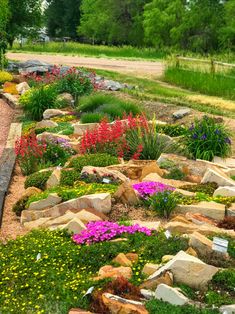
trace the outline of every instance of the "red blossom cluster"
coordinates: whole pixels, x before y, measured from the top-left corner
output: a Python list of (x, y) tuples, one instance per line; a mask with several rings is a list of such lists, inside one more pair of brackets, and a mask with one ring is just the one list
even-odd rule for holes
[[(80, 152), (83, 154), (87, 153), (106, 152), (117, 156), (121, 158), (125, 156), (129, 151), (130, 149), (127, 141), (125, 135), (128, 130), (135, 129), (148, 129), (148, 121), (144, 115), (138, 117), (134, 117), (130, 114), (128, 117), (124, 117), (123, 120), (116, 120), (110, 124), (104, 119), (95, 130), (87, 130), (84, 134), (81, 139), (80, 146)], [(141, 153), (143, 149), (142, 145), (139, 145), (136, 151), (131, 158), (135, 159), (139, 159)]]
[(27, 134), (29, 135), (24, 135), (17, 139), (15, 143), (15, 154), (19, 157), (23, 158), (27, 158), (32, 156), (36, 158), (41, 158), (46, 149), (46, 143), (40, 142), (38, 142), (38, 141), (35, 134)]

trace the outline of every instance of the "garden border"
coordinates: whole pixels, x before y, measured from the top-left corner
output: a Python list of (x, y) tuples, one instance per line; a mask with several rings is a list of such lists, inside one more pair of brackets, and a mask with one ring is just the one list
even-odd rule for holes
[(11, 180), (13, 171), (15, 165), (16, 157), (14, 149), (15, 145), (15, 140), (19, 137), (21, 136), (22, 127), (22, 123), (11, 123), (9, 132), (5, 147), (2, 154), (0, 158), (0, 229), (2, 225), (3, 213), (3, 211), (5, 202), (5, 198), (7, 194)]

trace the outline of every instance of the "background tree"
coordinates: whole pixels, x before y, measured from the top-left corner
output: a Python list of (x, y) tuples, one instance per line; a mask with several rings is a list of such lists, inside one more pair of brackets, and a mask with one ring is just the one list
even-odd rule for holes
[(225, 25), (220, 30), (220, 41), (223, 48), (235, 49), (235, 0), (230, 0), (226, 2), (224, 6), (225, 14)]
[(2, 69), (4, 66), (4, 57), (5, 51), (7, 47), (6, 34), (6, 27), (9, 16), (8, 0), (0, 0), (0, 9), (1, 7), (0, 14), (0, 68)]
[(81, 0), (48, 0), (48, 6), (45, 12), (46, 23), (49, 36), (54, 37), (70, 37), (73, 39), (77, 39), (77, 27), (80, 22), (80, 10)]
[(15, 38), (19, 36), (31, 36), (35, 35), (37, 31), (42, 25), (42, 0), (9, 0), (9, 9), (10, 13), (9, 20), (7, 24), (7, 38), (10, 46), (12, 46)]

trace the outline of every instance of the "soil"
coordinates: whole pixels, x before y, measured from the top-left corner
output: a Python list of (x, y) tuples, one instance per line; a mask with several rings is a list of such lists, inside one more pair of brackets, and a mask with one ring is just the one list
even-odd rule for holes
[(85, 67), (89, 68), (116, 71), (121, 73), (150, 78), (160, 76), (163, 74), (164, 66), (163, 62), (142, 61), (120, 60), (115, 59), (99, 58), (91, 57), (71, 56), (43, 54), (21, 53), (13, 53), (7, 52), (7, 58), (23, 62), (29, 60), (37, 60), (49, 63), (54, 65), (62, 65), (60, 64), (71, 66)]
[(14, 110), (3, 101), (0, 98), (0, 156), (1, 156), (4, 149), (5, 145), (8, 135), (11, 123), (13, 121), (14, 115)]

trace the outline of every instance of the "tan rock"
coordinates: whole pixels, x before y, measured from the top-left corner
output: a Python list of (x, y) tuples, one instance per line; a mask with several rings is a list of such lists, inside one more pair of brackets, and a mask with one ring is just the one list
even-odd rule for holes
[(113, 260), (113, 262), (118, 264), (122, 266), (130, 266), (130, 267), (132, 266), (132, 262), (128, 259), (124, 253), (121, 253), (117, 255)]
[(206, 224), (216, 225), (218, 223), (213, 219), (209, 218), (199, 213), (194, 213), (196, 214), (188, 212), (185, 216), (189, 221), (194, 223), (195, 224), (201, 225)]
[(190, 221), (187, 220), (185, 216), (181, 215), (177, 215), (177, 216), (171, 219), (171, 222), (180, 222), (186, 224), (190, 224)]
[(140, 289), (147, 289), (154, 290), (156, 289), (158, 285), (163, 284), (167, 284), (165, 285), (172, 286), (173, 284), (173, 277), (170, 271), (167, 271), (163, 273), (159, 276), (152, 278), (151, 278), (158, 270), (156, 272), (152, 274), (149, 278), (140, 285)]
[(76, 218), (73, 219), (66, 224), (62, 226), (62, 229), (65, 229), (69, 231), (67, 232), (71, 232), (75, 234), (80, 234), (81, 232), (82, 231), (86, 229), (86, 227), (82, 222), (80, 219)]
[(188, 205), (178, 205), (175, 211), (184, 214), (188, 213), (186, 212), (195, 213), (199, 213), (216, 220), (221, 220), (224, 218), (225, 214), (225, 205), (214, 202), (208, 202), (202, 201), (204, 202), (199, 202), (198, 204)]
[(213, 195), (214, 196), (218, 196), (218, 195), (226, 197), (231, 197), (235, 196), (235, 185), (234, 187), (228, 186), (223, 186), (225, 187), (220, 187), (217, 189), (215, 191)]
[(46, 227), (46, 223), (51, 220), (49, 219), (51, 218), (40, 218), (38, 219), (33, 221), (27, 222), (24, 223), (24, 227), (28, 230), (39, 229), (37, 228), (42, 228)]
[(37, 139), (40, 141), (44, 141), (55, 140), (61, 139), (67, 141), (68, 143), (70, 142), (70, 138), (68, 136), (64, 135), (51, 133), (47, 132), (43, 132), (43, 133), (37, 135)]
[(129, 280), (132, 276), (132, 271), (131, 267), (125, 267), (121, 266), (119, 267), (115, 267), (108, 265), (106, 266), (101, 267), (98, 273), (98, 277), (95, 277), (94, 280), (101, 280), (107, 278), (117, 279), (119, 277), (123, 277)]
[(149, 263), (145, 264), (145, 265), (142, 271), (143, 274), (149, 276), (153, 274), (155, 272), (160, 268), (160, 265), (158, 264)]
[(63, 93), (59, 95), (58, 95), (56, 100), (59, 102), (63, 102), (64, 103), (68, 106), (72, 106), (71, 105), (73, 101), (73, 96), (69, 93)]
[(112, 178), (121, 182), (125, 182), (128, 181), (128, 178), (123, 174), (119, 171), (115, 170), (110, 170), (105, 167), (100, 167), (86, 166), (82, 168), (81, 174), (83, 175), (85, 174), (92, 175), (96, 174), (100, 177), (105, 178), (113, 177)]
[(207, 289), (208, 284), (211, 280), (213, 276), (217, 273), (219, 269), (211, 265), (206, 264), (199, 259), (193, 256), (187, 254), (183, 251), (180, 251), (174, 258), (158, 270), (152, 275), (147, 279), (156, 279), (161, 276), (165, 272), (170, 270), (172, 272), (175, 282), (181, 284), (185, 284), (194, 289), (204, 290)]
[(62, 169), (58, 168), (54, 170), (49, 178), (46, 183), (46, 188), (48, 189), (58, 186), (60, 183), (61, 174), (61, 170)]
[(77, 308), (74, 308), (70, 309), (70, 310), (68, 314), (94, 314), (94, 313), (87, 311)]
[(58, 126), (58, 124), (57, 123), (50, 120), (43, 120), (39, 122), (38, 121), (35, 127), (35, 129), (39, 129), (50, 128), (54, 128)]
[(148, 175), (152, 173), (155, 173), (162, 177), (164, 173), (164, 172), (158, 165), (156, 161), (152, 161), (154, 162), (148, 164), (142, 169), (142, 173), (140, 179), (140, 181)]
[(105, 293), (102, 295), (102, 299), (104, 303), (109, 310), (111, 314), (148, 314), (148, 312), (142, 303), (140, 302), (135, 301), (122, 298), (108, 293)]
[(111, 197), (110, 193), (99, 193), (101, 194), (96, 194), (86, 195), (81, 197), (77, 199), (77, 206), (82, 209), (93, 208), (102, 213), (105, 214), (109, 213), (111, 210)]
[(22, 95), (23, 94), (30, 89), (30, 87), (27, 82), (22, 82), (16, 85), (16, 90), (18, 91), (19, 95)]
[(121, 185), (120, 185), (118, 189), (113, 196), (116, 199), (125, 204), (134, 205), (138, 204), (139, 202), (139, 200), (134, 189), (132, 187), (128, 182), (126, 182)]
[(162, 258), (161, 262), (163, 263), (167, 263), (168, 262), (174, 258), (174, 255), (164, 255)]
[(142, 181), (145, 182), (151, 181), (156, 182), (164, 183), (164, 184), (177, 188), (183, 187), (181, 186), (192, 184), (193, 186), (193, 183), (188, 182), (179, 180), (167, 179), (165, 179), (161, 177), (157, 174), (155, 173), (151, 173), (153, 174), (150, 174), (145, 177), (144, 177)]
[(38, 210), (42, 210), (48, 208), (50, 208), (60, 203), (61, 203), (62, 199), (63, 198), (59, 197), (56, 193), (50, 193), (46, 199), (44, 199), (34, 202), (30, 203), (28, 210), (33, 210), (37, 211)]
[(198, 257), (197, 252), (191, 247), (190, 247), (184, 252), (195, 257)]
[(84, 133), (88, 130), (92, 131), (93, 130), (97, 128), (99, 124), (97, 123), (92, 123), (82, 124), (78, 122), (79, 123), (75, 123), (73, 124), (74, 130), (74, 134), (81, 136)]
[(139, 257), (137, 253), (129, 253), (125, 254), (128, 259), (133, 263), (137, 263), (139, 259)]
[(159, 230), (161, 226), (161, 222), (159, 221), (144, 221), (136, 220), (133, 220), (129, 221), (131, 225), (133, 225), (137, 224), (142, 227), (145, 227), (149, 229), (157, 230), (157, 231)]
[(43, 113), (43, 119), (45, 119), (45, 120), (53, 118), (53, 117), (67, 115), (68, 113), (68, 112), (57, 109), (46, 109)]
[(201, 183), (214, 182), (218, 184), (218, 186), (223, 186), (221, 187), (228, 186), (235, 186), (235, 181), (228, 177), (222, 170), (218, 169), (215, 170), (215, 169), (208, 168), (208, 169), (205, 174), (201, 182)]
[(190, 235), (190, 237), (189, 244), (195, 251), (201, 255), (199, 256), (209, 256), (213, 252), (212, 248), (213, 242), (203, 235), (202, 236), (199, 232), (195, 232)]
[(226, 158), (224, 159), (220, 157), (215, 156), (217, 157), (214, 157), (214, 158), (213, 162), (225, 167), (231, 168), (235, 168), (235, 158)]
[(26, 189), (22, 196), (22, 198), (27, 197), (34, 195), (35, 195), (42, 192), (43, 191), (35, 187), (30, 187)]
[(174, 193), (179, 193), (185, 196), (187, 196), (192, 197), (196, 195), (196, 193), (181, 189), (177, 188), (179, 189), (175, 189)]

